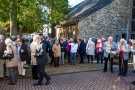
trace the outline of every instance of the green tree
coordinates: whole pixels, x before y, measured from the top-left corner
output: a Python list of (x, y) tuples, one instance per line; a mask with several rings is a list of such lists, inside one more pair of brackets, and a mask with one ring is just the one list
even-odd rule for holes
[(10, 25), (10, 35), (17, 35), (21, 27), (22, 28), (26, 28), (30, 33), (39, 30), (41, 30), (44, 23), (45, 24), (59, 23), (63, 20), (67, 18), (67, 13), (69, 12), (68, 3), (67, 3), (63, 0), (0, 0), (1, 5), (0, 6), (0, 25), (3, 26), (1, 25), (5, 26)]

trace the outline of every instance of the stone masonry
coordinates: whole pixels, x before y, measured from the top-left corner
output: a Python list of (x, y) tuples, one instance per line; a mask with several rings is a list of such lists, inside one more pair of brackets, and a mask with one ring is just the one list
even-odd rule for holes
[(78, 23), (78, 27), (79, 31), (78, 38), (86, 38), (95, 37), (95, 38), (99, 36), (101, 37), (105, 37), (106, 38), (111, 35), (111, 37), (112, 35), (115, 39), (116, 35), (119, 35), (121, 39), (122, 35), (122, 34), (126, 34), (126, 30), (128, 22), (130, 15), (130, 1), (132, 0), (114, 0), (112, 3), (106, 6), (98, 11), (97, 11), (89, 16), (85, 18)]

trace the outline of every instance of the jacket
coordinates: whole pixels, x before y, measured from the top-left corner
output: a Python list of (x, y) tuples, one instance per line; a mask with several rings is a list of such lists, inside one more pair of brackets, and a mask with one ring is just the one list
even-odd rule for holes
[(45, 45), (42, 41), (41, 43), (37, 45), (36, 50), (36, 54), (35, 55), (37, 63), (38, 64), (46, 64), (47, 60), (48, 61), (46, 49), (46, 43)]
[(83, 40), (80, 44), (79, 49), (79, 54), (82, 55), (86, 55), (86, 45)]
[(3, 59), (3, 56), (5, 49), (6, 51), (6, 47), (5, 40), (1, 40), (3, 41), (0, 41), (0, 59)]
[[(104, 43), (104, 49), (103, 47), (104, 51), (104, 57), (108, 58), (109, 54), (110, 54), (110, 58), (113, 58), (114, 56), (118, 51), (117, 45), (114, 41), (110, 43), (111, 42), (107, 41)], [(112, 45), (112, 49), (110, 49), (110, 45)]]
[(55, 43), (52, 48), (53, 54), (54, 52), (54, 57), (60, 57), (61, 55), (61, 48), (60, 44), (56, 45)]
[[(18, 58), (17, 58), (17, 48), (16, 48), (16, 45), (10, 44), (10, 46), (9, 45), (6, 47), (6, 51), (5, 51), (6, 54), (12, 54), (12, 50), (13, 50), (14, 56), (12, 59), (8, 59), (6, 60), (6, 65), (7, 67), (15, 67), (18, 66)], [(11, 48), (10, 47), (11, 46)], [(11, 49), (12, 48), (12, 49)]]
[(120, 48), (122, 48), (122, 50), (126, 50), (128, 51), (126, 52), (123, 51), (123, 57), (124, 55), (123, 59), (125, 60), (128, 60), (129, 58), (129, 50), (130, 52), (128, 45), (129, 44), (125, 44), (123, 45), (119, 44), (118, 47), (118, 56), (120, 53)]
[(37, 44), (33, 42), (30, 44), (31, 57), (31, 65), (37, 65), (36, 57), (33, 56), (33, 53), (37, 52), (36, 51)]
[(88, 42), (86, 47), (87, 55), (95, 55), (95, 43), (93, 41), (89, 41), (91, 42)]
[[(28, 53), (27, 46), (24, 44), (22, 44), (19, 52), (21, 61), (26, 61), (28, 58)], [(24, 52), (21, 52), (21, 50), (24, 50)], [(18, 47), (17, 46), (17, 48), (18, 48)]]

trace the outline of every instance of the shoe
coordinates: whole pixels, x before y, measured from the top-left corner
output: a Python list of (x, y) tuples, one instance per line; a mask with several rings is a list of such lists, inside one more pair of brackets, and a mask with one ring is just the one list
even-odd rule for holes
[(15, 85), (17, 83), (11, 82), (9, 83), (7, 84), (9, 85)]
[(49, 85), (51, 81), (51, 79), (49, 79), (48, 81), (47, 79), (46, 85)]
[(39, 85), (43, 85), (43, 83), (39, 83), (37, 82), (32, 85), (36, 86)]
[(132, 73), (135, 73), (135, 71), (132, 71)]
[(134, 84), (132, 85), (135, 85), (135, 81), (134, 81), (130, 83)]
[(107, 72), (105, 69), (103, 72)]

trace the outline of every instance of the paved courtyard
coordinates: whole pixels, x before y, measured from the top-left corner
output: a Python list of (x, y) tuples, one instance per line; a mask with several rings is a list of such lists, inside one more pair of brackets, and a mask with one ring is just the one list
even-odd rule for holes
[(26, 78), (18, 79), (18, 81), (16, 85), (12, 86), (6, 85), (8, 84), (8, 80), (1, 80), (0, 83), (0, 90), (130, 90), (130, 86), (131, 86), (132, 89), (131, 90), (135, 90), (135, 86), (131, 85), (130, 82), (134, 80), (135, 80), (135, 74), (132, 74), (132, 72), (133, 68), (129, 68), (128, 74), (124, 79), (129, 85), (125, 84), (122, 80), (117, 81), (119, 82), (114, 82), (118, 77), (118, 68), (115, 68), (114, 72), (113, 74), (108, 71), (109, 72), (104, 73), (100, 70), (101, 71), (95, 71), (83, 72), (73, 73), (65, 74), (53, 75), (51, 76), (52, 80), (50, 85), (46, 86), (44, 80), (44, 85), (40, 86), (33, 86), (33, 82), (35, 81), (30, 78)]

